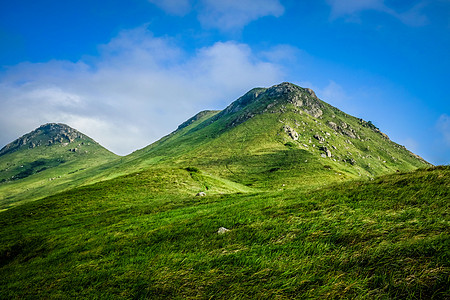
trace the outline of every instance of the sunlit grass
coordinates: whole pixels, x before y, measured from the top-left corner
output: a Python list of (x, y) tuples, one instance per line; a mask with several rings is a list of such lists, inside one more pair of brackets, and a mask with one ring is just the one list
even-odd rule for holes
[[(221, 194), (212, 190), (206, 197), (195, 197), (193, 193), (203, 185), (183, 169), (155, 173), (135, 174), (77, 189), (3, 212), (1, 221), (0, 292), (6, 298), (16, 297), (157, 298), (282, 298), (441, 299), (449, 296), (449, 208), (450, 168), (443, 167), (382, 177), (369, 183), (355, 181), (313, 191), (290, 190), (271, 192)], [(216, 232), (221, 225), (231, 230), (223, 235)], [(174, 188), (168, 191), (163, 189), (168, 182), (174, 183)], [(178, 187), (191, 186), (183, 191)]]

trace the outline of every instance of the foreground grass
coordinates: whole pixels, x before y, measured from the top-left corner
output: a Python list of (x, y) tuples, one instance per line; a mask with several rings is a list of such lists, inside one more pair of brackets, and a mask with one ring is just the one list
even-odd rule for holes
[[(230, 299), (253, 298), (308, 298), (407, 299), (441, 299), (450, 297), (450, 250), (449, 227), (450, 167), (438, 167), (432, 169), (381, 177), (370, 182), (350, 182), (315, 191), (288, 190), (275, 192), (220, 194), (220, 189), (203, 197), (191, 196), (183, 186), (193, 185), (187, 171), (177, 171), (170, 177), (135, 174), (77, 189), (8, 210), (0, 214), (0, 298), (209, 298)], [(223, 235), (216, 232), (221, 225), (231, 230)], [(162, 189), (169, 182), (174, 185), (174, 189)], [(184, 173), (187, 179), (179, 180)]]

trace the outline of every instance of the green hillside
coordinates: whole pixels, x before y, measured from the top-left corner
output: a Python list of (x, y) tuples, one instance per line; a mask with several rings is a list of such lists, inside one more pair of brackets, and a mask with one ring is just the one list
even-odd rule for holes
[(9, 144), (0, 151), (0, 240), (0, 298), (169, 299), (293, 299), (450, 299), (450, 244), (449, 239), (450, 167), (432, 167), (424, 160), (392, 141), (371, 122), (353, 117), (318, 99), (312, 90), (285, 83), (273, 87), (253, 89), (221, 111), (203, 111), (181, 124), (176, 131), (156, 142), (125, 157), (117, 157), (83, 134), (63, 124), (47, 124)]
[[(6, 146), (0, 153), (0, 209), (43, 197), (65, 189), (114, 178), (138, 171), (167, 169), (172, 170), (195, 168), (207, 179), (198, 191), (212, 193), (253, 192), (277, 189), (291, 189), (299, 187), (308, 189), (359, 178), (373, 178), (380, 175), (411, 170), (431, 165), (403, 147), (391, 141), (370, 122), (350, 116), (318, 99), (312, 90), (299, 87), (289, 83), (284, 83), (268, 88), (254, 88), (221, 111), (203, 111), (180, 125), (175, 132), (148, 146), (125, 157), (118, 158), (89, 138), (66, 125), (48, 124)], [(166, 189), (170, 189), (171, 182), (166, 182)]]
[(299, 87), (289, 83), (284, 83), (268, 88), (257, 88), (250, 91), (222, 111), (205, 111), (185, 122), (174, 132), (155, 143), (126, 157), (111, 170), (111, 174), (158, 166), (194, 167), (209, 175), (226, 179), (256, 190), (270, 190), (276, 188), (286, 189), (300, 187), (309, 188), (357, 178), (370, 178), (389, 173), (412, 170), (430, 165), (418, 156), (392, 141), (370, 122), (350, 116), (318, 99), (312, 90)]
[[(447, 299), (450, 295), (450, 232), (449, 228), (450, 167), (436, 167), (378, 177), (371, 181), (351, 181), (309, 191), (298, 189), (253, 193), (232, 193), (196, 197), (189, 193), (202, 185), (202, 175), (194, 169), (177, 169), (141, 172), (79, 188), (9, 209), (0, 214), (0, 297), (6, 299), (16, 298), (157, 299), (241, 299), (245, 298), (310, 299)], [(230, 230), (222, 234), (217, 233), (221, 226)], [(172, 189), (167, 188), (167, 182), (172, 182)]]
[(75, 186), (72, 181), (87, 170), (117, 158), (117, 156), (104, 148), (90, 138), (67, 125), (51, 123), (44, 125), (12, 142), (0, 150), (0, 209), (8, 208), (9, 206), (36, 199)]

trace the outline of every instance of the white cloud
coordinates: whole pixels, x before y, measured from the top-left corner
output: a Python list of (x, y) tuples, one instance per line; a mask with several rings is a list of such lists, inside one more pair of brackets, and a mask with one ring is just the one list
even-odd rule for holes
[(280, 17), (284, 12), (284, 8), (278, 0), (227, 0), (225, 1), (219, 0), (147, 0), (156, 5), (167, 13), (173, 15), (183, 16), (189, 13), (194, 8), (197, 15), (198, 19), (203, 26), (209, 28), (215, 28), (224, 31), (234, 31), (239, 30), (251, 22), (266, 16), (271, 16)]
[(386, 13), (398, 19), (405, 24), (411, 26), (423, 26), (429, 21), (422, 11), (427, 4), (427, 1), (422, 1), (413, 6), (408, 10), (401, 12), (396, 11), (384, 3), (384, 0), (327, 0), (327, 2), (331, 7), (331, 18), (336, 19), (341, 17), (345, 17), (349, 20), (359, 20), (359, 13), (368, 10), (373, 10)]
[(364, 10), (378, 10), (383, 11), (388, 8), (384, 5), (384, 0), (327, 0), (327, 3), (331, 6), (332, 10), (332, 16), (335, 18), (347, 15), (351, 15), (357, 13)]
[(229, 0), (225, 1), (209, 0), (201, 0), (201, 8), (198, 18), (203, 25), (207, 27), (217, 28), (226, 31), (240, 29), (252, 21), (265, 16), (271, 16), (280, 17), (284, 12), (284, 7), (280, 4), (279, 0)]
[(0, 110), (2, 114), (0, 121), (0, 144), (3, 145), (47, 122), (59, 122), (66, 123), (90, 136), (114, 152), (124, 154), (145, 146), (167, 134), (192, 115), (203, 109), (221, 109), (251, 88), (258, 86), (268, 86), (281, 82), (284, 76), (280, 65), (255, 52), (247, 45), (234, 42), (218, 43), (199, 49), (193, 54), (187, 53), (178, 47), (173, 39), (156, 37), (143, 26), (134, 30), (123, 31), (109, 43), (100, 47), (100, 55), (96, 57), (85, 57), (80, 62), (54, 61), (43, 63), (26, 63), (17, 65), (0, 74)]
[(165, 11), (170, 14), (179, 16), (183, 16), (190, 12), (191, 8), (191, 1), (187, 0), (148, 0), (149, 2), (154, 4)]

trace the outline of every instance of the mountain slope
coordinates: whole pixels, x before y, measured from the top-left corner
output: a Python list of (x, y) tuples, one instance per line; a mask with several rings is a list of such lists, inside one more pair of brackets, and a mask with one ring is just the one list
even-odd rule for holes
[(7, 145), (0, 150), (0, 208), (4, 208), (13, 203), (17, 204), (17, 201), (25, 201), (48, 195), (70, 186), (70, 182), (78, 173), (82, 173), (86, 170), (117, 158), (117, 156), (104, 148), (92, 139), (76, 130), (64, 124), (49, 123), (42, 126)]
[(370, 122), (350, 116), (318, 99), (312, 90), (299, 87), (289, 83), (283, 83), (269, 88), (257, 88), (250, 91), (221, 111), (205, 111), (189, 120), (170, 135), (151, 145), (130, 155), (124, 159), (121, 168), (132, 170), (139, 168), (143, 169), (160, 165), (179, 167), (195, 166), (206, 173), (257, 189), (292, 188), (300, 186), (309, 187), (356, 178), (369, 178), (398, 171), (406, 171), (431, 165), (401, 146), (393, 142)]
[[(172, 133), (147, 147), (119, 159), (104, 149), (89, 152), (87, 143), (98, 145), (94, 142), (76, 140), (76, 135), (69, 138), (62, 133), (53, 137), (40, 138), (37, 132), (25, 136), (1, 150), (0, 163), (2, 180), (7, 180), (7, 184), (0, 184), (0, 196), (4, 207), (10, 203), (38, 198), (66, 188), (141, 172), (160, 174), (166, 172), (179, 175), (175, 181), (184, 182), (186, 173), (178, 170), (197, 170), (189, 173), (201, 184), (184, 185), (183, 190), (187, 192), (230, 193), (282, 189), (302, 188), (309, 189), (358, 178), (373, 178), (380, 175), (425, 167), (429, 164), (403, 147), (391, 141), (371, 123), (348, 115), (318, 99), (312, 90), (299, 87), (290, 83), (284, 83), (268, 88), (254, 88), (221, 111), (203, 111), (183, 123)], [(6, 164), (1, 165), (1, 158), (7, 156), (9, 161), (19, 161), (26, 151), (39, 154), (22, 167), (21, 163), (12, 168)], [(172, 188), (172, 181), (166, 181), (165, 186), (166, 192)], [(13, 180), (33, 173), (32, 179)], [(69, 158), (80, 157), (71, 163), (65, 162)], [(83, 160), (86, 164), (78, 167)], [(61, 170), (54, 174), (49, 171)]]

